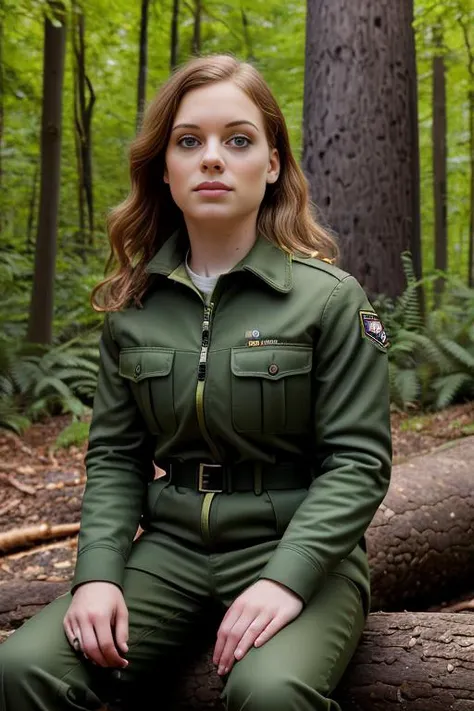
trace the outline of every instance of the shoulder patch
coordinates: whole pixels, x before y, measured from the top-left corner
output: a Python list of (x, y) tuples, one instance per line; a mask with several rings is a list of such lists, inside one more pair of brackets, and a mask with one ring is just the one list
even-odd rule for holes
[(374, 342), (385, 350), (387, 350), (390, 344), (383, 324), (382, 322), (376, 313), (371, 311), (360, 310), (359, 314), (363, 336)]

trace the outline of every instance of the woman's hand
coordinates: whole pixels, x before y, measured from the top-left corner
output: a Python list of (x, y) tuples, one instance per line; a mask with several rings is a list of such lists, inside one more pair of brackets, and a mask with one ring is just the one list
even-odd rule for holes
[(277, 633), (282, 628), (299, 615), (303, 607), (303, 601), (288, 588), (274, 581), (266, 579), (260, 579), (246, 590), (235, 600), (226, 613), (219, 628), (212, 661), (218, 666), (218, 675), (226, 674), (230, 672), (235, 660), (239, 660), (245, 655), (252, 645), (261, 646)]
[(100, 582), (89, 582), (82, 585), (76, 590), (63, 622), (65, 633), (71, 645), (76, 651), (80, 651), (89, 659), (98, 665), (104, 667), (125, 667), (129, 663), (119, 654), (128, 652), (127, 640), (128, 636), (128, 611), (121, 591), (114, 583)]

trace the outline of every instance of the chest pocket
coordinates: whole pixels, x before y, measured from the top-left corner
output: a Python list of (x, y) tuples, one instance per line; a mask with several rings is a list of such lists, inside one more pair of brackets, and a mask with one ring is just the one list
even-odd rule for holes
[(304, 345), (237, 347), (231, 350), (232, 394), (232, 415), (234, 429), (239, 432), (284, 433), (303, 433), (308, 431), (311, 420), (311, 387), (312, 347)]
[(174, 350), (156, 347), (134, 347), (122, 349), (119, 355), (119, 374), (130, 381), (131, 388), (140, 410), (151, 433), (155, 434), (164, 433), (173, 433), (176, 429), (176, 418), (174, 404), (173, 371)]

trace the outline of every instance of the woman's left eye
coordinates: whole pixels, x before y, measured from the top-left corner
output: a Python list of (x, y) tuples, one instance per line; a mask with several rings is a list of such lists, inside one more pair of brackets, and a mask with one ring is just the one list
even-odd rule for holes
[(238, 136), (234, 136), (229, 140), (233, 141), (246, 142), (244, 143), (240, 143), (236, 144), (236, 147), (241, 148), (246, 147), (251, 143), (249, 139), (245, 136), (241, 135), (236, 135)]

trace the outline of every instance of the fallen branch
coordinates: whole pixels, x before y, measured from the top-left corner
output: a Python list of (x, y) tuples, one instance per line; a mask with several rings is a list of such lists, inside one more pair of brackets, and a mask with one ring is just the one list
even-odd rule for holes
[(13, 529), (9, 531), (0, 533), (0, 552), (4, 552), (31, 545), (38, 542), (56, 538), (64, 538), (78, 533), (80, 524), (78, 523), (51, 525), (44, 523), (43, 524), (22, 528)]
[(7, 475), (1, 472), (0, 473), (0, 480), (5, 482), (9, 484), (18, 490), (24, 493), (31, 495), (36, 495), (36, 489), (20, 482), (16, 478), (11, 475)]

